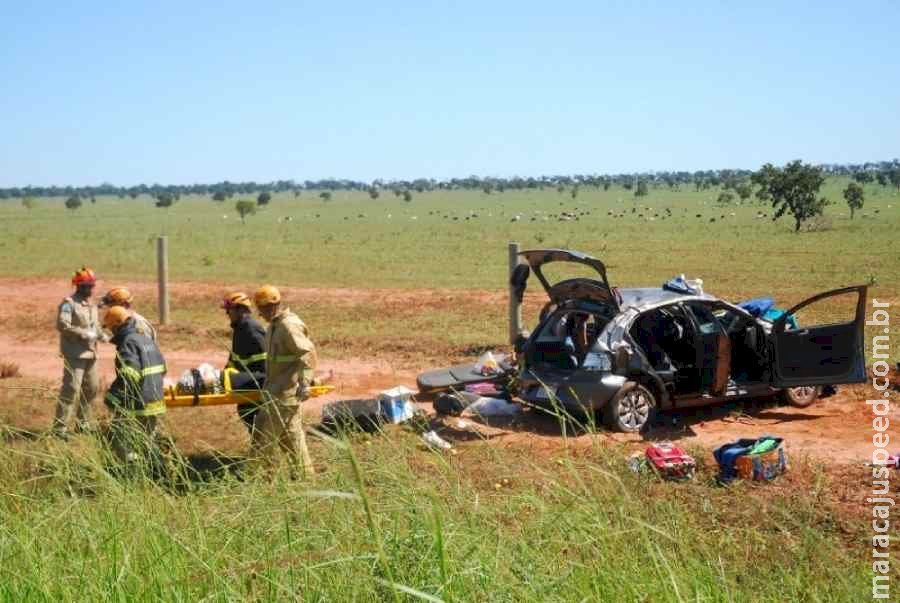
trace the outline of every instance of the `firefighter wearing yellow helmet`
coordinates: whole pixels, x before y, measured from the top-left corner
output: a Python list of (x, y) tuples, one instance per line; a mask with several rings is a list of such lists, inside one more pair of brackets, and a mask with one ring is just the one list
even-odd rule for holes
[(100, 308), (120, 306), (125, 308), (130, 311), (131, 317), (134, 319), (136, 332), (148, 337), (154, 341), (157, 341), (157, 335), (155, 330), (151, 323), (144, 317), (134, 310), (133, 306), (134, 298), (133, 294), (125, 287), (117, 287), (109, 290), (100, 300)]
[(137, 332), (134, 319), (130, 312), (123, 306), (112, 306), (103, 317), (103, 326), (112, 333), (112, 343), (116, 345), (115, 379), (109, 387), (104, 400), (112, 415), (111, 429), (113, 449), (122, 460), (131, 463), (144, 463), (151, 472), (161, 470), (161, 455), (156, 445), (157, 421), (166, 411), (163, 380), (166, 372), (166, 364), (161, 352), (152, 339)]
[[(222, 306), (229, 319), (232, 330), (232, 343), (229, 361), (226, 367), (239, 371), (230, 377), (232, 388), (242, 390), (262, 388), (265, 382), (266, 374), (265, 328), (252, 315), (251, 299), (243, 292), (228, 293), (223, 299)], [(254, 423), (258, 410), (258, 405), (254, 403), (237, 405), (238, 414), (252, 436)]]
[(98, 316), (98, 308), (90, 302), (96, 282), (96, 274), (89, 267), (83, 267), (74, 273), (71, 283), (75, 288), (74, 293), (63, 300), (58, 309), (56, 327), (60, 334), (60, 350), (64, 365), (62, 384), (57, 404), (53, 426), (54, 433), (62, 437), (67, 436), (69, 423), (74, 410), (76, 417), (76, 428), (80, 430), (91, 429), (92, 405), (99, 387), (97, 367), (97, 341), (102, 338)]
[(271, 467), (277, 447), (286, 452), (294, 466), (298, 465), (307, 476), (313, 474), (313, 464), (307, 448), (300, 405), (308, 396), (308, 388), (312, 382), (317, 363), (316, 349), (310, 338), (308, 328), (300, 318), (283, 305), (281, 294), (274, 286), (264, 285), (255, 292), (254, 301), (260, 314), (269, 324), (266, 334), (266, 378), (265, 382), (266, 400), (260, 407), (254, 423), (253, 440), (254, 449)]

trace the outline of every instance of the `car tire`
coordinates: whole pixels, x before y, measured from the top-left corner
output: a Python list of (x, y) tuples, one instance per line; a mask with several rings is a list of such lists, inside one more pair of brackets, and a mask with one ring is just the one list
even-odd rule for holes
[(784, 389), (782, 392), (782, 397), (785, 402), (792, 406), (800, 408), (805, 408), (813, 404), (819, 398), (822, 391), (822, 387), (810, 386), (802, 386)]
[(624, 388), (605, 405), (603, 411), (605, 424), (612, 430), (624, 432), (640, 432), (647, 428), (651, 423), (656, 410), (657, 404), (655, 397), (650, 389), (640, 384), (636, 384), (628, 389)]

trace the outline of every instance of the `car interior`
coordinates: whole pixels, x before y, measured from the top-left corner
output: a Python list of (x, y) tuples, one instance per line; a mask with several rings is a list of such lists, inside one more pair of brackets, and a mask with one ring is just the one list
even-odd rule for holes
[(633, 340), (639, 345), (651, 366), (667, 384), (671, 385), (676, 393), (686, 393), (700, 390), (700, 373), (697, 364), (697, 340), (691, 322), (678, 305), (672, 305), (650, 310), (640, 315), (631, 327), (630, 333)]
[(665, 382), (671, 384), (675, 394), (697, 393), (704, 390), (712, 380), (712, 370), (716, 361), (716, 353), (703, 344), (705, 338), (719, 334), (719, 324), (730, 342), (730, 377), (736, 384), (762, 381), (766, 367), (764, 360), (764, 334), (754, 320), (722, 304), (709, 304), (701, 302), (691, 302), (685, 305), (690, 316), (685, 313), (685, 308), (675, 305), (650, 310), (642, 314), (633, 324), (630, 331), (631, 337), (642, 349), (649, 363)]
[(563, 370), (574, 370), (583, 366), (599, 335), (608, 321), (604, 318), (592, 313), (581, 310), (565, 310), (558, 311), (542, 324), (540, 332), (528, 352), (529, 363), (536, 368)]

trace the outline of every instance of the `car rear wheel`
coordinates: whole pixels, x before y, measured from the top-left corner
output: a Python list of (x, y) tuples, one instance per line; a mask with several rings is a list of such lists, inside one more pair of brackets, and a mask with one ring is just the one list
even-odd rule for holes
[(821, 393), (821, 388), (814, 386), (802, 386), (784, 389), (782, 393), (782, 398), (790, 405), (795, 407), (804, 408), (809, 406), (815, 402), (819, 397)]
[(639, 432), (648, 426), (656, 408), (656, 401), (652, 392), (643, 385), (637, 384), (632, 388), (614, 397), (604, 408), (604, 417), (606, 425), (611, 429), (624, 432)]

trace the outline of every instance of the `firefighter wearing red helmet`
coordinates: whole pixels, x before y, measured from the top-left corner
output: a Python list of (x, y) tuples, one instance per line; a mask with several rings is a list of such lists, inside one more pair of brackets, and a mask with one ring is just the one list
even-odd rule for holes
[(58, 399), (53, 427), (55, 433), (62, 436), (67, 434), (72, 414), (76, 414), (76, 427), (81, 430), (91, 429), (92, 403), (98, 392), (99, 382), (97, 368), (97, 341), (102, 338), (97, 307), (91, 300), (96, 281), (96, 274), (89, 267), (83, 267), (74, 273), (71, 281), (76, 290), (63, 300), (58, 309), (57, 328), (60, 334), (60, 350), (64, 363), (61, 392)]

